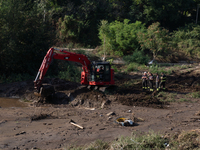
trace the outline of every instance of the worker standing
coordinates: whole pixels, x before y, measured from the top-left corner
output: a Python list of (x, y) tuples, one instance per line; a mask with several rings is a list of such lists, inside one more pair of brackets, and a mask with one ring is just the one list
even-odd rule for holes
[(159, 79), (160, 81), (158, 73), (156, 73), (156, 90), (159, 91)]
[(147, 73), (145, 71), (144, 74), (142, 76), (142, 83), (143, 91), (146, 90), (147, 90), (147, 81), (148, 77), (147, 79)]
[(159, 87), (160, 89), (162, 85), (163, 90), (165, 90), (165, 89), (166, 75), (163, 73), (161, 73), (161, 81)]
[(150, 91), (154, 92), (153, 91), (153, 74), (151, 73), (149, 73), (149, 81)]
[[(147, 78), (149, 81), (149, 76), (152, 74), (149, 72), (147, 74)], [(150, 84), (151, 83), (147, 82), (148, 89), (150, 89)]]

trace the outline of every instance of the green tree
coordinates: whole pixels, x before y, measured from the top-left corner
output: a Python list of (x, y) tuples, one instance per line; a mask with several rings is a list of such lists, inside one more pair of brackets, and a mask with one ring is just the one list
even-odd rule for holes
[(99, 36), (101, 40), (102, 38), (103, 51), (104, 55), (104, 59), (105, 61), (107, 50), (108, 50), (108, 46), (106, 46), (110, 43), (107, 43), (106, 34), (106, 33), (110, 32), (108, 30), (108, 21), (106, 20), (102, 20), (101, 23), (101, 25), (99, 29)]
[(122, 55), (130, 53), (139, 47), (139, 45), (137, 39), (137, 34), (140, 30), (142, 33), (145, 28), (144, 24), (140, 23), (142, 22), (137, 21), (134, 23), (128, 23), (131, 21), (127, 19), (126, 18), (123, 22), (115, 21), (104, 27), (102, 25), (100, 28), (100, 37), (99, 35), (103, 45), (105, 38), (107, 47), (108, 48), (113, 51), (116, 55), (122, 56)]
[(163, 28), (159, 27), (160, 25), (160, 23), (156, 22), (158, 23), (153, 23), (153, 24), (149, 26), (146, 33), (143, 33), (139, 32), (138, 35), (138, 39), (142, 49), (148, 49), (152, 52), (154, 60), (156, 58), (159, 52), (166, 52), (164, 51), (168, 50), (168, 44), (169, 38), (168, 33), (169, 31)]
[(13, 0), (1, 1), (0, 12), (0, 35), (1, 33), (0, 40), (1, 45), (0, 56), (0, 64), (1, 74), (22, 73), (28, 73), (32, 75), (35, 74), (36, 70), (38, 69), (42, 59), (47, 50), (48, 50), (49, 46), (53, 44), (52, 39), (53, 37), (51, 33), (52, 30), (48, 23), (44, 23), (42, 18), (38, 17), (42, 13), (38, 10), (37, 3), (31, 1), (23, 0), (19, 0), (17, 1)]
[(191, 24), (184, 27), (185, 28), (180, 28), (172, 33), (172, 39), (174, 47), (179, 51), (181, 51), (185, 53), (186, 55), (195, 57), (198, 56), (199, 58), (200, 54), (200, 25), (197, 25)]
[(181, 26), (183, 26), (187, 23), (195, 21), (197, 4), (198, 3), (193, 0), (186, 0), (182, 1), (178, 0), (170, 0), (166, 1), (160, 0), (133, 0), (129, 14), (131, 14), (132, 18), (135, 18), (140, 21), (147, 24), (148, 25), (150, 25), (155, 22), (160, 22), (161, 26), (162, 26), (171, 30), (173, 30)]
[(73, 16), (74, 15), (70, 16), (65, 15), (64, 19), (60, 18), (58, 21), (58, 29), (57, 27), (58, 33), (58, 37), (63, 41), (68, 43), (71, 42), (77, 42), (80, 34), (81, 22), (76, 20)]

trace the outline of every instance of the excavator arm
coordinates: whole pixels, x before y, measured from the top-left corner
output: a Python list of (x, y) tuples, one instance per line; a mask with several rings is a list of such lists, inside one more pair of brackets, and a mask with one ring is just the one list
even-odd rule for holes
[(88, 80), (87, 78), (90, 68), (91, 63), (85, 55), (73, 53), (74, 52), (70, 52), (63, 50), (56, 49), (54, 48), (50, 48), (47, 53), (43, 60), (43, 61), (40, 67), (36, 77), (34, 81), (34, 88), (37, 89), (38, 93), (40, 92), (40, 88), (42, 87), (42, 81), (51, 63), (52, 63), (53, 59), (57, 59), (69, 61), (77, 62), (82, 64), (83, 72), (81, 76), (81, 84), (88, 84)]

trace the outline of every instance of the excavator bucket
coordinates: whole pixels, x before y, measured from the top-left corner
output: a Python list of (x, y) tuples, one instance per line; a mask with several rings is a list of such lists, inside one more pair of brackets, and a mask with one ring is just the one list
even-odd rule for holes
[(51, 85), (43, 85), (38, 92), (34, 92), (34, 96), (35, 95), (39, 97), (46, 97), (51, 95), (55, 93), (54, 87)]
[(36, 92), (34, 92), (34, 95), (40, 97), (42, 97), (40, 93)]

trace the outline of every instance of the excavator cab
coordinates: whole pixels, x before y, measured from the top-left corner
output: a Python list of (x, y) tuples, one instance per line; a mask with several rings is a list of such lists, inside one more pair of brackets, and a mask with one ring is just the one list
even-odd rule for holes
[(115, 70), (111, 69), (111, 66), (109, 62), (93, 62), (91, 65), (91, 67), (89, 79), (89, 85), (109, 85), (114, 84), (114, 80), (113, 79), (114, 75), (114, 71)]

